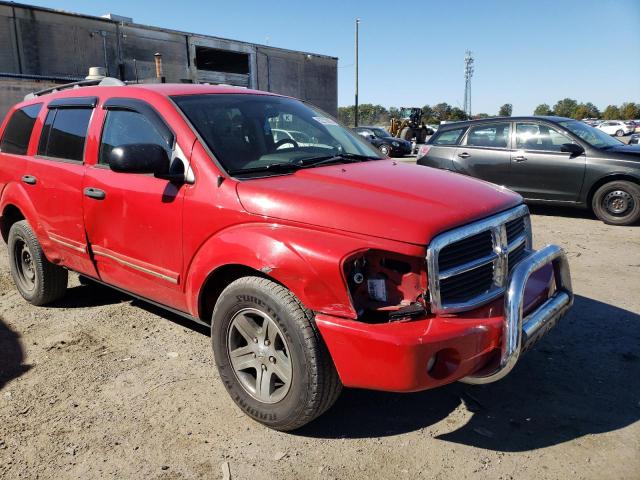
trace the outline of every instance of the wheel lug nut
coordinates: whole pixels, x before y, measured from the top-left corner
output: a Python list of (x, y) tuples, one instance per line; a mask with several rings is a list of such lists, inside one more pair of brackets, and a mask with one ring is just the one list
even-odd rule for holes
[(253, 353), (253, 358), (255, 359), (257, 357), (256, 353)]
[(272, 357), (269, 357), (269, 361), (273, 364), (277, 363), (276, 362), (276, 360), (274, 356), (270, 356)]
[(258, 343), (258, 339), (255, 337), (254, 336), (253, 341), (254, 343)]
[(270, 342), (267, 338), (264, 342), (264, 343), (265, 346), (269, 346), (270, 344)]

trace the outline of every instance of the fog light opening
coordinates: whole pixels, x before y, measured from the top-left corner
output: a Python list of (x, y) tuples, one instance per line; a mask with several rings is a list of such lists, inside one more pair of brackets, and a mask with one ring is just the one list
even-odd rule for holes
[(451, 376), (458, 368), (461, 361), (459, 352), (452, 348), (447, 348), (440, 350), (432, 357), (433, 361), (433, 365), (428, 369), (428, 373), (433, 379), (441, 380)]

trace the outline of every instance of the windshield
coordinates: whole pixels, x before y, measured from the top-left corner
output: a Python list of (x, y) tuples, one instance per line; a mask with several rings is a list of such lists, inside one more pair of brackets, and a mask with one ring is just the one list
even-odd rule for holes
[(387, 138), (391, 137), (390, 133), (385, 130), (381, 128), (373, 128), (372, 130), (378, 138), (379, 137), (383, 138)]
[(258, 173), (289, 173), (299, 168), (326, 164), (330, 162), (376, 160), (384, 158), (381, 154), (325, 113), (294, 99), (264, 95), (240, 94), (206, 94), (177, 96), (171, 97), (193, 125), (223, 167), (232, 175), (254, 175)]
[(598, 148), (605, 148), (617, 146), (623, 143), (607, 134), (601, 130), (598, 129), (577, 121), (563, 121), (558, 123), (592, 146)]

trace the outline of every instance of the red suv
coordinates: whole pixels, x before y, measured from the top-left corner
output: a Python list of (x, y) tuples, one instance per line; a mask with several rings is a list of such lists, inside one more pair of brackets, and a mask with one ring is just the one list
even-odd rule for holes
[[(12, 277), (23, 298), (37, 306), (53, 302), (65, 294), (69, 270), (161, 306), (211, 328), (214, 356), (222, 379), (233, 400), (251, 417), (275, 429), (292, 431), (328, 410), (344, 386), (402, 392), (422, 390), (461, 380), (472, 383), (489, 383), (509, 373), (521, 354), (563, 316), (574, 300), (566, 257), (558, 246), (533, 251), (529, 215), (521, 197), (504, 188), (456, 174), (389, 160), (319, 109), (294, 99), (251, 90), (205, 85), (120, 85), (112, 79), (97, 85), (38, 92), (13, 108), (0, 128), (0, 231), (8, 245)], [(304, 133), (274, 141), (274, 130)]]

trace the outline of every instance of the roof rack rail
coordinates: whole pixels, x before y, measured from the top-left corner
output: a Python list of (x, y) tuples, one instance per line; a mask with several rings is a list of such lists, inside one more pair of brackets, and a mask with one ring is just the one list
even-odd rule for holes
[(84, 80), (56, 86), (27, 94), (24, 98), (25, 101), (33, 99), (37, 97), (62, 90), (70, 89), (74, 89), (86, 86), (125, 86), (126, 83), (116, 78), (110, 77), (103, 77), (101, 78)]

